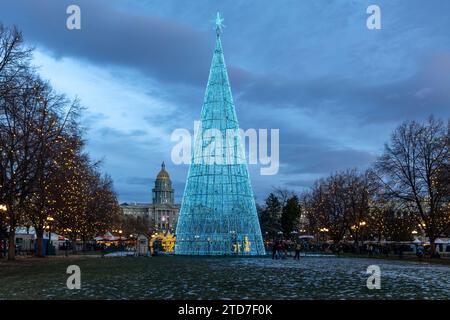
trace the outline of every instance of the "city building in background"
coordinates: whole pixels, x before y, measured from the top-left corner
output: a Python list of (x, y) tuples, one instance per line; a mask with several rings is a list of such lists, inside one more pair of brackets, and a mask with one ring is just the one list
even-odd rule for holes
[(124, 215), (132, 215), (136, 217), (148, 218), (151, 227), (157, 230), (163, 230), (167, 231), (171, 230), (175, 230), (179, 213), (180, 205), (175, 203), (174, 198), (174, 191), (170, 177), (163, 162), (161, 166), (161, 169), (157, 175), (152, 193), (152, 203), (125, 203), (121, 204), (121, 208)]

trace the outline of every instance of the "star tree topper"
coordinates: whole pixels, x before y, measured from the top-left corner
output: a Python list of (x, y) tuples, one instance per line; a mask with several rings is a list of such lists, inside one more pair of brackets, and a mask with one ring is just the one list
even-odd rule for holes
[(220, 12), (217, 12), (216, 18), (215, 21), (215, 26), (216, 32), (218, 37), (219, 36), (222, 30), (225, 26), (223, 23), (224, 20), (220, 14)]

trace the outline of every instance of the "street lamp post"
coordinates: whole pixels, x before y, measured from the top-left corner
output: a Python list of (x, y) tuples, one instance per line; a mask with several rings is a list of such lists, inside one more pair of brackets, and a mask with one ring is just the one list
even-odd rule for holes
[[(7, 256), (6, 255), (6, 240), (1, 238), (3, 238), (3, 236), (0, 232), (0, 245), (2, 240), (3, 242), (3, 246), (2, 244), (3, 250), (3, 255)], [(3, 204), (1, 204), (0, 207), (0, 214), (5, 213), (6, 213), (7, 209), (7, 206)], [(0, 230), (1, 233), (1, 228)], [(1, 227), (1, 224), (0, 226)]]
[(365, 236), (364, 232), (365, 228), (367, 225), (368, 224), (364, 221), (362, 221), (359, 223), (360, 229), (360, 233), (362, 246), (364, 246), (364, 236)]
[(119, 235), (119, 250), (124, 250), (124, 246), (122, 236), (123, 231), (121, 230), (118, 231)]
[(278, 231), (277, 233), (279, 237), (279, 240), (282, 240), (283, 236), (282, 238), (283, 232), (282, 231)]
[(298, 231), (294, 230), (295, 231), (291, 231), (291, 234), (294, 240), (298, 240), (297, 237)]
[(50, 216), (46, 219), (48, 223), (48, 225), (49, 231), (47, 247), (47, 255), (51, 254), (50, 253), (51, 243), (51, 224), (54, 220), (54, 218)]
[(329, 231), (329, 229), (324, 227), (325, 228), (320, 228), (319, 231), (319, 242), (322, 242), (321, 245), (323, 248), (323, 242), (325, 242), (325, 233)]

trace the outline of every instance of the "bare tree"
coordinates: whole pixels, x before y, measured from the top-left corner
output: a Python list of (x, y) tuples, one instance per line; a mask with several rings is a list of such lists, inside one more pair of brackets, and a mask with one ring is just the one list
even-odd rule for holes
[(349, 170), (343, 173), (344, 177), (343, 197), (346, 204), (346, 219), (348, 222), (348, 230), (356, 245), (361, 240), (364, 233), (367, 229), (367, 220), (369, 213), (369, 202), (371, 197), (370, 190), (370, 185), (368, 177), (368, 174), (358, 174), (355, 169)]
[(85, 214), (84, 215), (84, 222), (81, 235), (83, 239), (90, 238), (99, 234), (103, 234), (112, 227), (113, 223), (121, 212), (116, 195), (113, 189), (113, 180), (108, 176), (103, 176), (97, 171), (91, 170), (89, 179), (89, 186), (87, 190), (88, 196), (88, 201)]
[(8, 234), (9, 242), (8, 259), (15, 259), (15, 245), (14, 240), (15, 230), (23, 215), (24, 210), (23, 203), (31, 190), (29, 182), (31, 178), (34, 141), (29, 123), (31, 122), (36, 111), (33, 90), (30, 86), (30, 80), (32, 76), (29, 65), (31, 50), (24, 47), (21, 33), (15, 28), (8, 29), (0, 25), (0, 203), (6, 207), (6, 222), (8, 226)]
[(77, 118), (79, 107), (77, 100), (72, 102), (68, 100), (62, 95), (56, 94), (47, 82), (46, 83), (39, 79), (34, 80), (34, 86), (38, 104), (35, 116), (30, 124), (34, 130), (33, 134), (36, 140), (35, 142), (33, 168), (33, 175), (30, 182), (33, 186), (33, 190), (27, 199), (26, 206), (26, 217), (34, 227), (37, 235), (38, 252), (38, 256), (43, 256), (43, 239), (44, 229), (48, 224), (51, 213), (57, 211), (56, 205), (58, 202), (56, 198), (61, 195), (60, 188), (55, 188), (61, 176), (65, 175), (60, 164), (68, 160), (64, 158), (64, 151), (68, 148), (74, 148), (69, 141), (73, 140), (72, 136), (77, 136), (79, 131), (78, 127)]
[(0, 165), (2, 189), (1, 196), (1, 202), (6, 204), (9, 229), (9, 259), (14, 259), (14, 239), (15, 229), (19, 222), (23, 222), (25, 206), (25, 202), (31, 193), (33, 188), (34, 170), (33, 161), (37, 145), (33, 127), (33, 120), (37, 111), (33, 88), (28, 84), (22, 86), (18, 89), (10, 90), (7, 95), (1, 96), (0, 111), (0, 146), (1, 156)]
[(435, 251), (435, 240), (449, 230), (450, 225), (449, 204), (450, 194), (449, 196), (450, 176), (449, 170), (450, 152), (449, 142), (450, 136), (450, 123), (445, 123), (430, 117), (426, 123), (422, 124), (413, 121), (404, 123), (395, 130), (389, 143), (385, 145), (384, 153), (378, 160), (375, 167), (379, 178), (385, 189), (386, 195), (393, 197), (414, 208), (414, 212), (417, 222), (425, 231), (430, 240), (433, 255)]
[(6, 29), (0, 26), (0, 204), (6, 207), (6, 214), (2, 214), (1, 224), (7, 224), (9, 245), (8, 256), (11, 260), (15, 258), (15, 230), (19, 224), (31, 225), (35, 227), (38, 239), (39, 255), (42, 255), (42, 244), (44, 229), (51, 213), (55, 226), (65, 232), (71, 233), (73, 237), (80, 236), (87, 238), (97, 232), (102, 232), (112, 223), (113, 217), (118, 211), (118, 203), (109, 177), (102, 177), (97, 168), (82, 151), (82, 130), (77, 120), (80, 109), (77, 101), (70, 101), (62, 95), (55, 93), (49, 84), (40, 79), (29, 64), (31, 50), (24, 48), (21, 35), (16, 28)]
[(117, 229), (122, 230), (124, 235), (137, 234), (143, 234), (150, 235), (152, 230), (152, 226), (151, 219), (146, 216), (142, 216), (126, 215), (120, 214), (117, 223)]
[(272, 193), (277, 197), (281, 204), (281, 207), (284, 207), (287, 203), (288, 199), (289, 199), (295, 195), (295, 193), (285, 188), (279, 187), (273, 187), (273, 189)]
[(369, 186), (369, 181), (366, 174), (360, 174), (354, 169), (336, 173), (326, 178), (323, 178), (317, 181), (311, 192), (305, 201), (307, 216), (309, 222), (315, 226), (315, 232), (322, 232), (327, 233), (334, 243), (340, 242), (347, 234), (351, 235), (356, 244), (361, 239), (361, 234), (365, 229), (367, 225), (367, 219), (369, 211), (369, 201), (370, 197)]
[(87, 155), (80, 152), (79, 145), (75, 141), (75, 146), (66, 150), (61, 167), (63, 168), (62, 174), (57, 176), (59, 180), (54, 184), (58, 190), (58, 195), (55, 200), (55, 223), (58, 230), (74, 240), (81, 237), (83, 244), (96, 235), (102, 234), (111, 229), (117, 220), (120, 210), (116, 195), (113, 189), (113, 183), (110, 177), (101, 175), (98, 169), (98, 163), (91, 163)]
[(6, 28), (0, 23), (0, 82), (3, 86), (9, 81), (13, 81), (19, 77), (23, 73), (27, 74), (30, 68), (29, 63), (33, 49), (24, 47), (22, 34), (16, 27)]
[(342, 240), (347, 229), (346, 209), (342, 194), (342, 176), (338, 175), (334, 175), (327, 178), (324, 178), (317, 181), (314, 187), (308, 202), (308, 207), (307, 211), (308, 215), (308, 220), (316, 225), (316, 228), (315, 232), (326, 232), (335, 244)]

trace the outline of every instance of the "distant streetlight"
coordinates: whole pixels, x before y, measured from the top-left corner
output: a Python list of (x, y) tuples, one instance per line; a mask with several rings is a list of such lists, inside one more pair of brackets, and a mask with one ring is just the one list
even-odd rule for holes
[(7, 206), (3, 204), (1, 204), (0, 207), (0, 211), (6, 212), (7, 210)]

